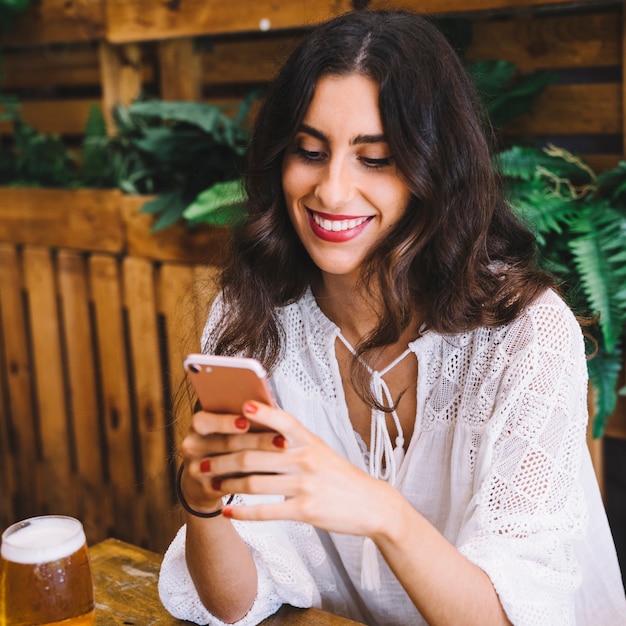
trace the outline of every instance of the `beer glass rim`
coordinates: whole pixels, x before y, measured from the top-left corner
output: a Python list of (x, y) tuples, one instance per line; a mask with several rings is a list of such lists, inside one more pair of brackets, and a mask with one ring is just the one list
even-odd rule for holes
[[(77, 518), (65, 515), (50, 514), (30, 517), (16, 522), (5, 529), (1, 536), (2, 540), (0, 549), (3, 559), (25, 563), (39, 563), (53, 561), (70, 555), (80, 548), (86, 541), (83, 525)], [(14, 539), (20, 531), (43, 522), (48, 522), (53, 520), (60, 520), (65, 531), (63, 537), (49, 537), (42, 538), (40, 534), (38, 545), (34, 546), (25, 544)], [(68, 528), (72, 528), (72, 532), (67, 532)]]

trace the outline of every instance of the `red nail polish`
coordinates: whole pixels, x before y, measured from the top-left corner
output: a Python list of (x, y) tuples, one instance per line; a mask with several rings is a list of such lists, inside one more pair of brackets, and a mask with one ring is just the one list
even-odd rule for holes
[(204, 473), (206, 473), (210, 472), (211, 468), (211, 463), (210, 459), (206, 458), (208, 459), (203, 459), (200, 464), (200, 471)]
[(244, 405), (244, 409), (245, 413), (250, 414), (256, 414), (258, 410), (258, 406), (250, 402), (248, 402)]
[(273, 445), (278, 448), (283, 449), (286, 447), (286, 441), (283, 435), (277, 435), (273, 437), (272, 442)]
[(243, 418), (242, 416), (235, 419), (235, 426), (239, 429), (243, 430), (247, 428), (249, 424), (248, 420), (244, 417)]
[(222, 480), (220, 479), (213, 479), (211, 482), (212, 489), (216, 491), (220, 491), (221, 490), (221, 486)]
[(232, 508), (229, 506), (225, 506), (222, 510), (222, 515), (227, 518), (231, 518), (232, 516)]

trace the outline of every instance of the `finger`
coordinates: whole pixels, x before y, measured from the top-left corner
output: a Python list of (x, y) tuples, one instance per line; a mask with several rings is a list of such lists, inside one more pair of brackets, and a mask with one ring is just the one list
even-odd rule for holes
[(213, 434), (221, 434), (240, 433), (247, 432), (250, 427), (250, 423), (248, 419), (242, 415), (228, 414), (218, 414), (205, 411), (199, 411), (193, 415), (190, 426), (190, 430), (195, 433), (202, 436)]
[(284, 436), (288, 444), (301, 444), (308, 443), (315, 439), (315, 436), (307, 429), (292, 415), (280, 409), (255, 401), (247, 401), (242, 408), (243, 416), (254, 422), (263, 426)]
[(206, 477), (202, 468), (202, 461), (199, 465), (193, 463), (186, 465), (182, 468), (181, 485), (181, 490), (188, 504), (197, 509), (207, 506), (213, 508), (215, 503), (221, 499), (222, 495), (218, 490), (213, 489), (210, 478)]
[(303, 478), (288, 474), (266, 473), (259, 472), (233, 475), (229, 474), (222, 474), (218, 464), (221, 459), (212, 459), (216, 474), (211, 480), (212, 489), (222, 494), (235, 493), (261, 495), (277, 495), (289, 497), (306, 494), (309, 490), (303, 484)]
[[(244, 480), (241, 475), (254, 476), (285, 474), (293, 474), (295, 467), (282, 451), (278, 452), (255, 449), (247, 449), (227, 454), (216, 455), (211, 457), (211, 474), (223, 480), (228, 480), (228, 484), (222, 487), (223, 492), (254, 493), (284, 493), (280, 491), (272, 491), (272, 487), (268, 487), (262, 482), (258, 485), (250, 480)], [(272, 450), (277, 450), (275, 445)]]
[(227, 505), (222, 508), (222, 515), (227, 518), (245, 521), (264, 521), (280, 519), (292, 519), (286, 511), (285, 502), (278, 503), (248, 506), (239, 506)]
[(242, 435), (213, 435), (201, 436), (195, 433), (191, 433), (181, 442), (181, 451), (184, 457), (190, 460), (209, 456), (222, 455), (243, 450), (256, 450), (269, 451), (286, 450), (287, 442), (282, 435), (269, 431), (261, 432), (249, 432)]

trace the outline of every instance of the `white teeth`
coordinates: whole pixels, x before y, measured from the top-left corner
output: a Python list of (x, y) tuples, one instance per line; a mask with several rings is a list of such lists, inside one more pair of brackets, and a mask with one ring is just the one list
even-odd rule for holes
[(353, 219), (339, 220), (330, 220), (322, 218), (315, 213), (312, 213), (313, 219), (318, 226), (325, 230), (329, 231), (338, 232), (353, 229), (367, 221), (368, 217), (362, 217)]

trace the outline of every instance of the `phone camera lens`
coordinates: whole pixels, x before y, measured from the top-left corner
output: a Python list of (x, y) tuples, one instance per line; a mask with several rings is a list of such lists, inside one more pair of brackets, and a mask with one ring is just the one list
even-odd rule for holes
[(198, 373), (200, 370), (200, 369), (197, 365), (193, 364), (190, 364), (189, 366), (189, 370), (194, 373)]

